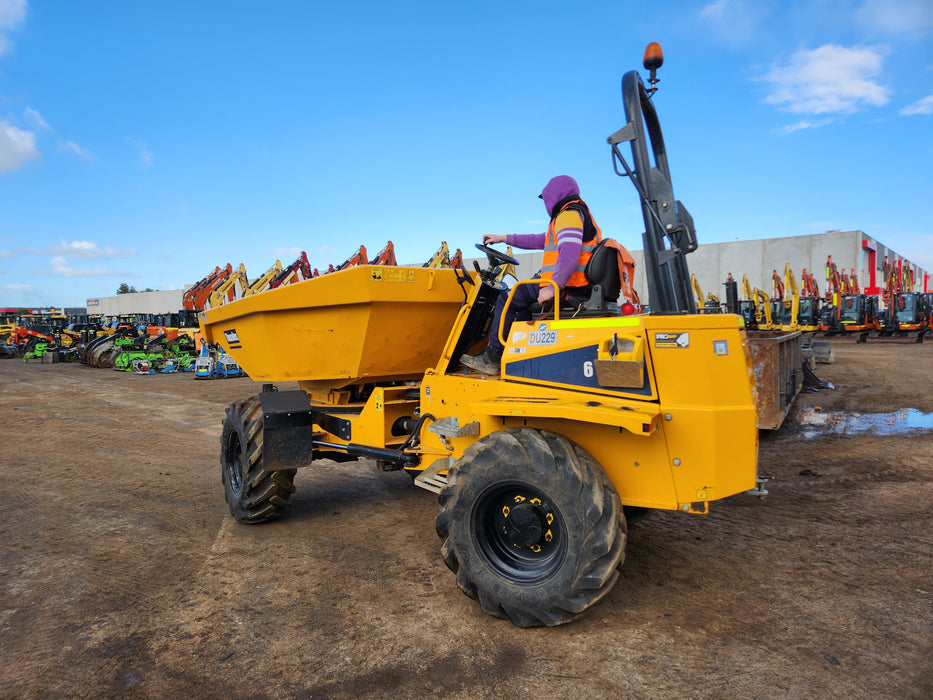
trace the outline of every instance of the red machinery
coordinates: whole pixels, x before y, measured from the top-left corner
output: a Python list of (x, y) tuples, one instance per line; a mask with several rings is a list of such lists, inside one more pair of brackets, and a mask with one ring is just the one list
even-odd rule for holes
[(883, 263), (885, 278), (885, 287), (882, 293), (885, 308), (883, 316), (879, 315), (875, 325), (879, 335), (886, 336), (894, 335), (901, 336), (916, 333), (916, 342), (921, 343), (924, 335), (930, 326), (930, 315), (929, 302), (925, 294), (913, 291), (914, 282), (913, 271), (910, 267), (905, 268), (899, 259), (890, 264), (886, 256)]

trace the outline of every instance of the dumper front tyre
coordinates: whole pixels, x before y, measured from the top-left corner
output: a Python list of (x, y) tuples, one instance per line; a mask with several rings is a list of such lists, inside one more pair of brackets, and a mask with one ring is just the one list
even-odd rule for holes
[(623, 561), (627, 530), (620, 501), (615, 488), (599, 464), (579, 446), (554, 433), (525, 428), (495, 432), (477, 441), (448, 472), (447, 481), (438, 498), (442, 509), (435, 522), (445, 563), (457, 576), (457, 584), (464, 593), (477, 600), (488, 615), (508, 619), (518, 627), (552, 626), (569, 622), (607, 595), (618, 578), (618, 568)]
[(263, 413), (257, 396), (244, 401), (234, 401), (228, 406), (223, 424), (221, 443), (221, 466), (225, 497), (231, 513), (238, 522), (254, 524), (275, 519), (288, 507), (291, 495), (295, 490), (293, 482), (297, 470), (266, 470), (263, 466), (262, 452), (263, 446)]

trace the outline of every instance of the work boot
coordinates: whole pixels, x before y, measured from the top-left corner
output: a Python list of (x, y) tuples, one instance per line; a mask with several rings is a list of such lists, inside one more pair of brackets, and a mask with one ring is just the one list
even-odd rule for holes
[(480, 373), (490, 376), (498, 376), (500, 373), (500, 364), (501, 356), (498, 358), (489, 357), (488, 350), (475, 356), (463, 355), (460, 360), (463, 365)]

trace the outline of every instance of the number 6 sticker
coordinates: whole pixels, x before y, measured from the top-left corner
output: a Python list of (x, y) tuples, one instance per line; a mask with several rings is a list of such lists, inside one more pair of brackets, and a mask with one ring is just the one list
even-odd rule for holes
[(594, 376), (594, 365), (592, 361), (586, 361), (583, 365), (583, 372), (585, 377), (590, 378)]

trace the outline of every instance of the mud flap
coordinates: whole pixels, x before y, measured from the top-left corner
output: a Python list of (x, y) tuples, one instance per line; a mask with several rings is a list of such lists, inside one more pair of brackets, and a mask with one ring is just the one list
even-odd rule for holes
[(263, 413), (263, 466), (270, 470), (292, 469), (310, 464), (313, 458), (314, 416), (307, 394), (301, 390), (283, 392), (277, 391), (264, 391), (258, 395)]

